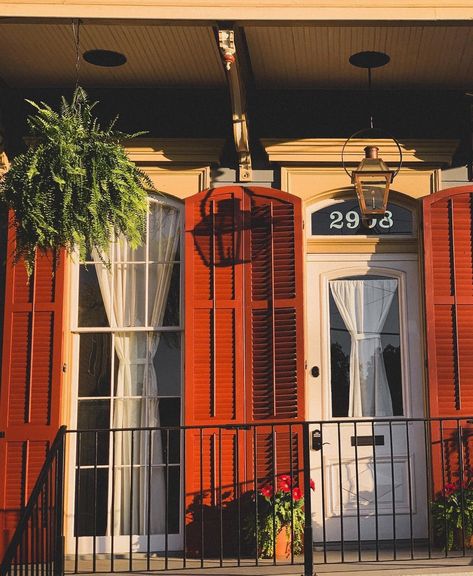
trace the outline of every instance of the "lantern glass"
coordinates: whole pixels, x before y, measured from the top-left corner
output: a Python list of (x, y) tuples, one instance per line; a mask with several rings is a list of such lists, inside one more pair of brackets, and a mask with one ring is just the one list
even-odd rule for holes
[(382, 214), (386, 213), (390, 180), (391, 182), (390, 173), (384, 176), (379, 174), (375, 175), (355, 174), (355, 185), (361, 212), (363, 215)]
[(361, 212), (363, 216), (377, 215), (386, 213), (390, 183), (393, 181), (393, 173), (382, 159), (378, 157), (378, 148), (374, 146), (366, 146), (365, 151), (366, 156), (361, 162), (356, 170), (352, 172), (352, 182), (355, 186)]

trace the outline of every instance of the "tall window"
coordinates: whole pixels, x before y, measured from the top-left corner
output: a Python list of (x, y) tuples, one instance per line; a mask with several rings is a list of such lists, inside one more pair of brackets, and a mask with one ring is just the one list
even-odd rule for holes
[[(87, 263), (78, 266), (77, 356), (77, 429), (91, 431), (82, 435), (78, 455), (75, 535), (132, 534), (178, 532), (180, 471), (179, 432), (169, 433), (154, 429), (164, 426), (178, 426), (181, 422), (181, 384), (182, 368), (181, 341), (183, 320), (181, 306), (181, 209), (179, 204), (156, 197), (150, 197), (145, 245), (133, 251), (122, 237), (112, 244), (109, 256), (111, 266), (106, 266), (99, 254), (90, 254)], [(164, 509), (175, 512), (164, 519)]]

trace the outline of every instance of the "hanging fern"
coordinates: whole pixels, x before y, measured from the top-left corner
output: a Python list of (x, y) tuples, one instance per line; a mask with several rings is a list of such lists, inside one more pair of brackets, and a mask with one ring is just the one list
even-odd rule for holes
[(36, 250), (46, 251), (52, 249), (64, 248), (70, 253), (78, 248), (82, 261), (95, 247), (101, 255), (106, 253), (113, 235), (124, 234), (133, 248), (139, 246), (143, 239), (147, 206), (147, 189), (153, 189), (152, 181), (127, 156), (120, 142), (140, 134), (125, 134), (114, 129), (115, 120), (106, 128), (102, 128), (93, 114), (94, 103), (90, 103), (84, 90), (80, 87), (75, 90), (71, 104), (63, 98), (59, 113), (44, 103), (38, 104), (28, 101), (37, 111), (27, 119), (33, 143), (26, 152), (17, 156), (0, 183), (0, 194), (15, 214), (16, 238), (16, 259), (24, 258), (28, 274), (32, 273)]

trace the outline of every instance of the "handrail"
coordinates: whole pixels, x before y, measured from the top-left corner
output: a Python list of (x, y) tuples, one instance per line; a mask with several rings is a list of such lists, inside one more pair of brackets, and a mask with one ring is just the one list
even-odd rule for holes
[[(28, 570), (26, 566), (31, 563), (40, 564), (42, 574), (47, 575), (62, 576), (64, 571), (63, 529), (64, 465), (64, 442), (66, 430), (66, 426), (60, 426), (26, 505), (22, 511), (20, 519), (11, 541), (8, 546), (0, 567), (0, 576), (7, 576), (11, 574), (13, 566), (16, 575), (18, 565), (25, 565), (26, 570), (20, 569), (20, 573), (27, 574)], [(32, 531), (31, 536), (27, 537), (30, 526)], [(34, 573), (33, 566), (30, 571)]]

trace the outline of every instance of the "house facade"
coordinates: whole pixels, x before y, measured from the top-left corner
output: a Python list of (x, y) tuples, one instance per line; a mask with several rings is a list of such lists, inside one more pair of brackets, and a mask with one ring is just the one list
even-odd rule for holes
[[(98, 103), (96, 112), (105, 120), (119, 114), (119, 128), (132, 132), (147, 130), (148, 134), (126, 143), (128, 154), (150, 177), (160, 193), (150, 192), (146, 238), (142, 247), (133, 251), (122, 238), (111, 247), (110, 269), (91, 253), (85, 263), (66, 255), (39, 255), (30, 282), (21, 263), (13, 262), (13, 214), (3, 213), (1, 289), (0, 502), (2, 545), (6, 547), (60, 425), (67, 425), (65, 520), (66, 553), (73, 554), (182, 550), (201, 555), (216, 532), (223, 548), (223, 509), (235, 512), (239, 525), (241, 497), (285, 475), (303, 487), (307, 460), (316, 488), (312, 501), (313, 539), (343, 547), (344, 542), (408, 540), (425, 541), (431, 532), (430, 503), (447, 483), (468, 482), (473, 394), (470, 381), (473, 275), (471, 74), (473, 62), (470, 2), (377, 2), (364, 6), (350, 0), (319, 2), (223, 2), (218, 5), (198, 0), (173, 5), (161, 2), (94, 2), (5, 2), (0, 6), (1, 104), (4, 170), (24, 145), (27, 99), (57, 104), (61, 95), (70, 95), (77, 79)], [(371, 144), (395, 174), (385, 212), (367, 218), (362, 215), (350, 176)], [(389, 63), (372, 71), (369, 91), (366, 71), (350, 64), (349, 57), (363, 51), (388, 53)], [(127, 62), (115, 67), (91, 64), (82, 55), (95, 49), (123, 53)]]

